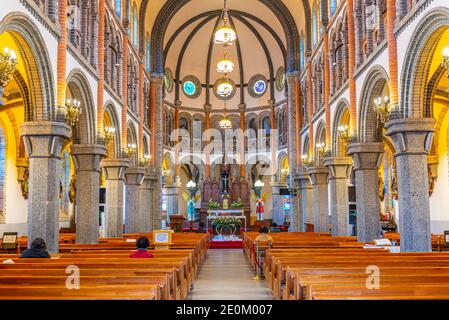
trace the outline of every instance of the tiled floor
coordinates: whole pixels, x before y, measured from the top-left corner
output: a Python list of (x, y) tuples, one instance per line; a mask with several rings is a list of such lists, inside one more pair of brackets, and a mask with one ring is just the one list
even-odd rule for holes
[(189, 296), (189, 300), (248, 300), (252, 299), (257, 300), (271, 300), (272, 296), (264, 280), (256, 281), (252, 279), (255, 275), (246, 257), (241, 249), (212, 249), (208, 251), (208, 256), (205, 263), (200, 269), (198, 276), (195, 282), (194, 287)]

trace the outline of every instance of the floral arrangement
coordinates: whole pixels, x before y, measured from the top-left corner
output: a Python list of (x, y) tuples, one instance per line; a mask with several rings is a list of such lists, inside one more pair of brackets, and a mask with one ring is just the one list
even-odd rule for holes
[(243, 205), (240, 198), (238, 200), (234, 201), (231, 205), (232, 208), (241, 208)]
[(212, 225), (215, 226), (228, 226), (233, 225), (240, 226), (242, 223), (240, 219), (236, 217), (228, 216), (221, 216), (214, 219), (213, 220)]
[(220, 203), (212, 200), (211, 198), (208, 203), (209, 210), (210, 209), (216, 209), (220, 207)]

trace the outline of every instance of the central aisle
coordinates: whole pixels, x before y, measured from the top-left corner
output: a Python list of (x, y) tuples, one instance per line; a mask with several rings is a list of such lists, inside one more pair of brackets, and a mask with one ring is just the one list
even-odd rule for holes
[(195, 282), (194, 288), (189, 295), (188, 300), (272, 300), (272, 296), (270, 291), (264, 280), (256, 281), (252, 279), (255, 275), (246, 257), (241, 249), (213, 249), (208, 250), (206, 262), (202, 266), (199, 271), (198, 277)]

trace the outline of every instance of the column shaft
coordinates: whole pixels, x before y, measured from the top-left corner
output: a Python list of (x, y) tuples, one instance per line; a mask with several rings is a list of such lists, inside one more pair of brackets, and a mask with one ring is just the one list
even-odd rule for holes
[(140, 209), (140, 193), (139, 189), (143, 182), (145, 170), (141, 168), (129, 168), (125, 171), (126, 187), (126, 204), (125, 227), (125, 233), (140, 233), (142, 229), (142, 217)]
[(314, 232), (329, 232), (329, 221), (328, 198), (328, 170), (323, 167), (318, 167), (314, 168), (308, 168), (308, 172), (313, 189), (313, 210)]

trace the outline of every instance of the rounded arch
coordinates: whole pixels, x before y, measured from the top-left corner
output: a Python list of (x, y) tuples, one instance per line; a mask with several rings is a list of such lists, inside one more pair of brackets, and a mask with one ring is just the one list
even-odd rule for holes
[(137, 132), (138, 132), (136, 124), (132, 121), (128, 121), (126, 129), (127, 131), (127, 136), (126, 134), (127, 140), (127, 148), (131, 145), (135, 145), (135, 151), (133, 155), (131, 157), (131, 163), (135, 165), (137, 165), (139, 151), (138, 138)]
[(77, 133), (72, 133), (78, 138), (78, 142), (82, 144), (94, 144), (96, 141), (96, 111), (93, 97), (89, 83), (82, 70), (78, 69), (73, 69), (69, 74), (67, 78), (67, 90), (69, 90), (73, 99), (77, 99), (81, 104), (81, 110), (82, 110), (77, 127)]
[(358, 138), (360, 142), (378, 142), (382, 141), (382, 127), (381, 127), (377, 116), (373, 108), (373, 100), (383, 93), (385, 87), (389, 89), (389, 77), (383, 66), (375, 65), (368, 73), (364, 84), (362, 88), (362, 93), (360, 103), (358, 125)]
[(112, 101), (107, 101), (105, 105), (104, 111), (108, 116), (111, 121), (111, 125), (115, 128), (114, 143), (114, 151), (115, 155), (119, 155), (121, 150), (122, 150), (121, 141), (120, 136), (121, 138), (121, 129), (119, 119), (117, 115), (115, 107)]
[[(337, 109), (335, 115), (332, 128), (332, 149), (333, 155), (337, 155), (341, 154), (340, 150), (339, 137), (339, 127), (342, 123), (342, 121), (346, 120), (345, 118), (350, 112), (349, 105), (349, 103), (346, 99), (342, 99), (337, 105)], [(348, 125), (351, 124), (349, 120)]]
[(25, 121), (31, 121), (48, 120), (55, 121), (57, 114), (56, 102), (54, 88), (56, 87), (52, 71), (52, 65), (47, 51), (45, 42), (34, 22), (27, 16), (20, 12), (11, 12), (0, 21), (0, 34), (7, 32), (11, 35), (20, 51), (20, 56), (22, 57), (29, 82), (34, 84), (30, 88), (30, 95), (31, 105), (34, 106), (33, 111)]
[(444, 7), (437, 7), (427, 13), (418, 24), (413, 35), (410, 40), (403, 66), (401, 77), (401, 95), (399, 109), (397, 117), (409, 117), (413, 118), (428, 117), (432, 117), (430, 105), (426, 100), (429, 98), (427, 90), (429, 87), (429, 80), (431, 64), (437, 45), (443, 34), (449, 27), (449, 9)]
[(308, 134), (307, 134), (304, 139), (302, 147), (303, 156), (310, 156), (310, 138)]

